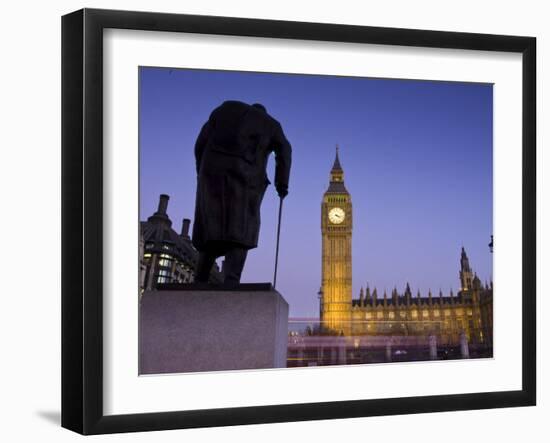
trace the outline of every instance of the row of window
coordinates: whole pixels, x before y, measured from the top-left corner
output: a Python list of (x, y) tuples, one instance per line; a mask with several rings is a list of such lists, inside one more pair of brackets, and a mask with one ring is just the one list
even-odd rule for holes
[[(145, 249), (149, 250), (154, 248), (155, 244), (153, 242), (149, 242), (145, 244)], [(162, 249), (166, 250), (170, 250), (171, 249), (169, 245), (163, 244), (162, 247)]]
[[(365, 313), (365, 319), (374, 319), (372, 318), (383, 319), (384, 317), (384, 311), (378, 311), (377, 313), (369, 312)], [(443, 311), (444, 317), (451, 317), (451, 309), (447, 309)], [(464, 311), (461, 309), (455, 309), (455, 315), (460, 316), (464, 315)], [(412, 318), (418, 318), (419, 314), (417, 310), (410, 311)], [(394, 319), (396, 314), (393, 310), (388, 313), (388, 319)], [(427, 318), (429, 317), (429, 310), (422, 310), (422, 317)], [(407, 311), (399, 311), (399, 318), (406, 318)], [(433, 310), (433, 317), (440, 317), (440, 311), (438, 310)], [(468, 309), (466, 312), (468, 316), (474, 315), (472, 309)], [(373, 315), (376, 314), (376, 317)]]
[[(394, 324), (390, 323), (386, 323), (366, 324), (366, 330), (370, 332), (382, 332), (402, 329), (411, 332), (433, 331), (439, 333), (442, 331), (463, 330), (466, 324), (462, 321), (458, 320), (452, 324), (445, 322), (442, 324), (438, 323), (432, 324), (426, 324), (422, 323), (418, 324), (402, 323), (398, 323)], [(474, 322), (470, 319), (467, 323), (469, 331), (474, 329)]]

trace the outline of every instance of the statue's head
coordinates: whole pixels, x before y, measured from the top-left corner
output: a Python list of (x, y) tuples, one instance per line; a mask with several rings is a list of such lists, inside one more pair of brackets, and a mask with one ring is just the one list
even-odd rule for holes
[(267, 110), (266, 109), (262, 104), (258, 103), (254, 103), (252, 106), (258, 109), (259, 109), (264, 112), (267, 113)]

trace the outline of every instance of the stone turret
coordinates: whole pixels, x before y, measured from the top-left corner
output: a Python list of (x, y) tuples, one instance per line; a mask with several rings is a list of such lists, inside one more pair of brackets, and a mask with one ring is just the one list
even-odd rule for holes
[(461, 283), (462, 291), (466, 291), (472, 289), (472, 282), (473, 276), (468, 257), (463, 246), (461, 252), (460, 264), (461, 268), (459, 272), (460, 281)]
[(405, 290), (405, 301), (407, 305), (410, 305), (411, 297), (411, 291), (409, 283), (407, 282)]
[(368, 285), (367, 283), (367, 285), (365, 297), (365, 303), (368, 304), (371, 302), (371, 294), (370, 289)]

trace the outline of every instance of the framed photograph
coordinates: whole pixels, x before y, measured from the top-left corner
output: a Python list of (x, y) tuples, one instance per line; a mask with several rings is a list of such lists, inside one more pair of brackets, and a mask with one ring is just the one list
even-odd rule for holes
[(536, 176), (536, 38), (237, 18), (83, 9), (62, 18), (62, 426), (83, 434), (93, 434), (536, 405)]

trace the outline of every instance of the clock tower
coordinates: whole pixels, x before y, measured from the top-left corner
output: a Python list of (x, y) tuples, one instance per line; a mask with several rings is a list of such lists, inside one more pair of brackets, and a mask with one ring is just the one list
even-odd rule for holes
[(323, 327), (349, 336), (351, 329), (352, 275), (352, 206), (351, 197), (344, 184), (344, 173), (339, 160), (339, 150), (337, 145), (335, 160), (330, 175), (330, 181), (329, 186), (323, 197), (321, 208), (322, 254), (321, 319)]

